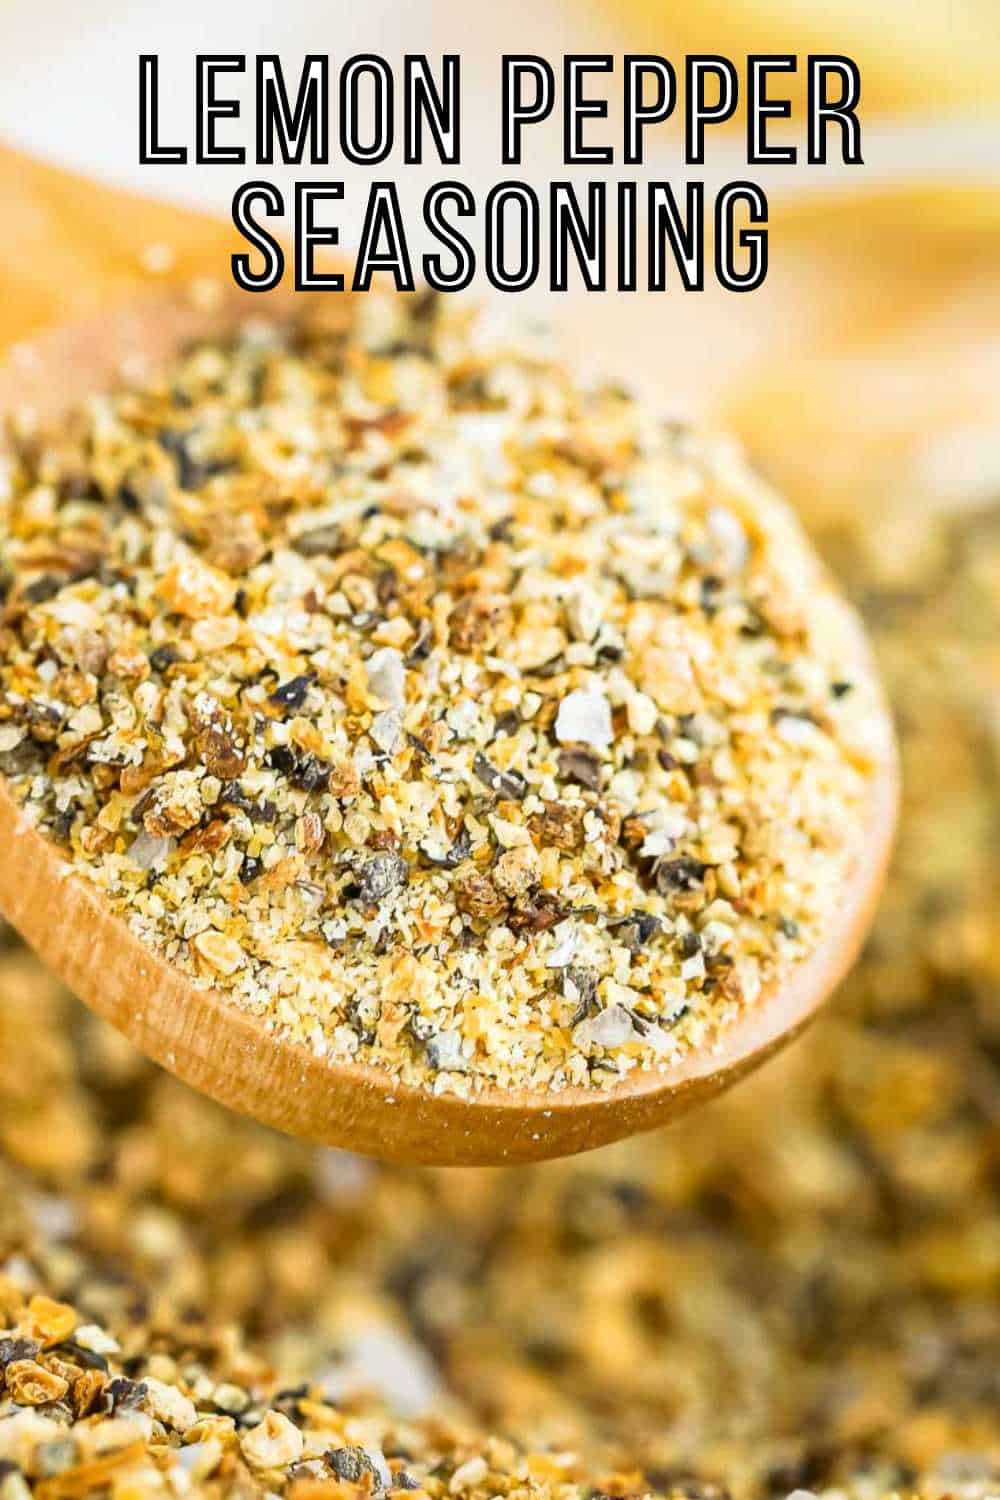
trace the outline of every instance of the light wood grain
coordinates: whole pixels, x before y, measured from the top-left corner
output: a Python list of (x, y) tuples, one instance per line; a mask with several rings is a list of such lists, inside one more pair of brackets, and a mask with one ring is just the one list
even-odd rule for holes
[[(93, 182), (0, 145), (0, 208), (3, 218), (3, 294), (0, 298), (0, 343), (10, 343), (47, 324), (81, 316), (147, 289), (156, 289), (165, 279), (186, 279), (203, 274), (228, 277), (229, 255), (240, 246), (237, 232), (225, 221)], [(170, 252), (164, 271), (154, 273), (149, 266), (163, 263), (162, 251)]]

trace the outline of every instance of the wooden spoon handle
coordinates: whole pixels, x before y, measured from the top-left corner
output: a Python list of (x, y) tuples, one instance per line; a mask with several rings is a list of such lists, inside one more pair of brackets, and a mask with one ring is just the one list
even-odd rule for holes
[(162, 284), (165, 279), (186, 279), (203, 274), (228, 278), (229, 257), (240, 237), (226, 221), (99, 183), (0, 145), (0, 200), (4, 229), (3, 269), (5, 294), (0, 301), (0, 343), (12, 343), (45, 324), (68, 319)]

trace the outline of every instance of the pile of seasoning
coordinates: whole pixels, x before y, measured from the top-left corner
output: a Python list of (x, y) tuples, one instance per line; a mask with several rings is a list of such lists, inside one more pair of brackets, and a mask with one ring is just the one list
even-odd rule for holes
[(799, 1045), (726, 1097), (671, 1130), (566, 1162), (498, 1171), (403, 1171), (306, 1148), (223, 1112), (156, 1070), (65, 995), (9, 934), (0, 965), (0, 1500), (191, 1496), (201, 1500), (381, 1500), (393, 1490), (444, 1500), (587, 1500), (654, 1495), (670, 1500), (992, 1500), (1000, 1491), (1000, 721), (995, 710), (1000, 620), (1000, 503), (977, 485), (953, 507), (916, 509), (904, 487), (893, 499), (897, 521), (909, 514), (906, 551), (886, 545), (886, 509), (842, 510), (818, 537), (864, 607), (900, 720), (905, 796), (900, 850), (870, 946), (836, 1006)]
[(54, 434), (20, 426), (5, 474), (0, 587), (0, 768), (29, 814), (148, 944), (192, 977), (323, 1056), (374, 1064), (407, 1082), (433, 1088), (610, 1086), (634, 1066), (665, 1065), (707, 1044), (810, 951), (831, 920), (859, 853), (873, 772), (886, 752), (886, 722), (854, 626), (788, 510), (749, 474), (734, 449), (663, 420), (615, 386), (582, 384), (544, 354), (486, 340), (479, 325), (428, 297), (366, 297), (336, 315), (283, 328), (249, 324), (229, 342), (196, 346), (156, 381), (90, 401)]

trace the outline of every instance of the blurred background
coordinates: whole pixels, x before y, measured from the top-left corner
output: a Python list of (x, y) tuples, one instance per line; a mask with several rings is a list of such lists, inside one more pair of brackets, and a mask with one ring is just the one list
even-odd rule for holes
[[(197, 1317), (290, 1379), (316, 1374), (408, 1407), (459, 1410), (492, 1430), (635, 1464), (664, 1490), (760, 1497), (804, 1489), (870, 1497), (911, 1489), (932, 1497), (1000, 1493), (1000, 54), (996, 0), (700, 0), (699, 4), (513, 2), (483, 9), (450, 1), (303, 4), (37, 5), (5, 0), (0, 58), (0, 137), (57, 165), (43, 172), (10, 152), (0, 158), (8, 278), (0, 336), (19, 339), (41, 323), (169, 276), (225, 267), (226, 229), (172, 204), (224, 215), (241, 169), (139, 169), (135, 141), (136, 53), (160, 52), (165, 118), (189, 140), (194, 51), (280, 51), (291, 71), (305, 51), (462, 52), (467, 106), (463, 175), (478, 188), (496, 178), (496, 67), (500, 51), (807, 52), (848, 52), (862, 66), (865, 168), (759, 171), (771, 195), (772, 272), (760, 293), (546, 299), (554, 327), (589, 360), (645, 384), (657, 400), (735, 427), (760, 467), (787, 491), (869, 624), (896, 708), (904, 755), (904, 824), (888, 893), (865, 957), (828, 1016), (781, 1060), (678, 1129), (572, 1162), (498, 1173), (399, 1172), (289, 1143), (219, 1111), (155, 1071), (67, 999), (10, 937), (0, 959), (0, 1248), (55, 1295), (73, 1293), (116, 1327)], [(708, 178), (733, 177), (744, 147), (738, 126), (710, 147)], [(525, 176), (544, 181), (555, 158), (557, 138), (540, 131)], [(55, 168), (162, 199), (155, 205), (106, 195)], [(677, 171), (669, 137), (647, 163), (653, 176)], [(406, 177), (414, 198), (434, 169)]]
[[(800, 144), (798, 165), (746, 168), (742, 108), (728, 125), (709, 128), (706, 166), (686, 170), (712, 187), (747, 174), (762, 183), (771, 199), (770, 274), (761, 294), (587, 296), (577, 289), (555, 298), (542, 289), (506, 302), (508, 313), (550, 316), (594, 360), (650, 382), (664, 401), (703, 410), (718, 410), (721, 390), (793, 369), (797, 356), (844, 359), (914, 332), (931, 317), (937, 357), (903, 391), (882, 381), (882, 400), (907, 403), (928, 380), (955, 405), (955, 362), (982, 359), (992, 326), (977, 310), (996, 257), (996, 184), (1000, 174), (1000, 24), (994, 0), (711, 0), (668, 6), (649, 0), (512, 0), (504, 6), (471, 7), (463, 0), (372, 0), (364, 6), (291, 0), (277, 8), (258, 0), (219, 0), (210, 7), (183, 0), (169, 7), (108, 0), (86, 7), (3, 0), (0, 60), (0, 139), (105, 184), (228, 218), (233, 191), (251, 167), (139, 166), (137, 138), (137, 55), (158, 53), (164, 140), (193, 143), (195, 53), (278, 53), (293, 87), (306, 52), (330, 53), (334, 68), (352, 53), (378, 51), (399, 70), (406, 52), (461, 52), (463, 91), (462, 175), (480, 198), (506, 172), (499, 166), (500, 58), (503, 52), (661, 53), (679, 63), (686, 51), (718, 52), (740, 61), (749, 52), (846, 52), (861, 69), (864, 166), (808, 166), (803, 148), (803, 73), (773, 81), (793, 97), (793, 120), (772, 125), (772, 139)], [(120, 200), (55, 182), (14, 204), (27, 183), (21, 163), (8, 169), (8, 253), (15, 265), (18, 296), (7, 298), (7, 332), (15, 333), (148, 276), (208, 267), (225, 277), (230, 237), (200, 221), (137, 204), (129, 214)], [(295, 176), (343, 178), (346, 196), (338, 217), (345, 246), (357, 242), (370, 173), (343, 161), (335, 150), (329, 168), (265, 169), (289, 199)], [(560, 166), (561, 124), (556, 110), (548, 123), (528, 129), (523, 177), (539, 186), (554, 174), (582, 181), (593, 169)], [(379, 172), (396, 174), (413, 242), (419, 248), (421, 195), (443, 172), (434, 162), (400, 171), (399, 147)], [(647, 130), (647, 176), (684, 180), (680, 121)], [(248, 118), (220, 126), (223, 139), (247, 142), (251, 133), (252, 62), (247, 77), (225, 77), (225, 89), (243, 102)], [(607, 82), (610, 120), (591, 125), (591, 139), (620, 140), (621, 71)], [(844, 382), (868, 422), (873, 413), (852, 372)], [(940, 322), (963, 319), (962, 340), (979, 350), (958, 349)], [(606, 171), (611, 180), (638, 174), (617, 164)], [(985, 372), (977, 366), (970, 383), (980, 390)]]

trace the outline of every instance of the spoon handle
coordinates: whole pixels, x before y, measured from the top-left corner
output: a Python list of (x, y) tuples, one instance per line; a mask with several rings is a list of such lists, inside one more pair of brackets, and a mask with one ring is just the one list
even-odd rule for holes
[(239, 236), (227, 221), (96, 182), (4, 145), (0, 147), (0, 203), (4, 227), (3, 267), (4, 295), (0, 302), (0, 344), (9, 344), (47, 324), (71, 318), (170, 280), (204, 274), (227, 276), (230, 253), (238, 247)]

